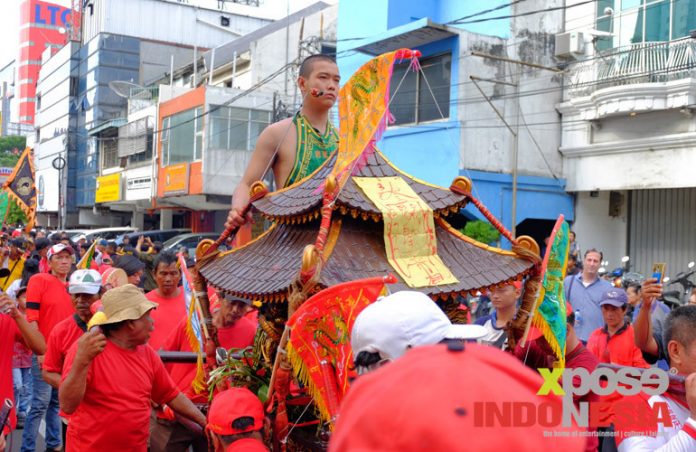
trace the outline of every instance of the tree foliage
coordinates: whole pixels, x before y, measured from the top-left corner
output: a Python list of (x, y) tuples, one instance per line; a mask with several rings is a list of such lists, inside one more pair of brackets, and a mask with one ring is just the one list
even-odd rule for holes
[(25, 214), (13, 199), (10, 199), (8, 207), (9, 211), (7, 215), (5, 223), (13, 225), (18, 224), (26, 225), (27, 221), (27, 218)]
[(20, 152), (24, 150), (26, 146), (26, 137), (22, 136), (7, 136), (5, 137), (0, 137), (0, 154), (17, 150)]
[(484, 221), (476, 220), (467, 222), (464, 228), (461, 232), (469, 237), (482, 243), (489, 244), (496, 242), (499, 239), (500, 235), (499, 231), (494, 228), (490, 223)]

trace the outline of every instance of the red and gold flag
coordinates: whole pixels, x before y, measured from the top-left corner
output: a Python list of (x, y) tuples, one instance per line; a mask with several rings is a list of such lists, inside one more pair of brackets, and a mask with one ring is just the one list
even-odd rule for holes
[(333, 423), (341, 401), (349, 386), (349, 377), (354, 376), (352, 350), (350, 344), (350, 333), (357, 316), (364, 308), (376, 300), (383, 292), (387, 283), (394, 283), (397, 279), (393, 275), (352, 281), (336, 285), (321, 291), (310, 298), (292, 315), (287, 324), (291, 329), (287, 350), (294, 373), (302, 383), (306, 385), (323, 420)]

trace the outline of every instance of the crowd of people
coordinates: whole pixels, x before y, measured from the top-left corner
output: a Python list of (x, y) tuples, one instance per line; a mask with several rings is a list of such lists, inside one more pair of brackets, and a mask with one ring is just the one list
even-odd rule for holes
[[(174, 363), (164, 366), (155, 350), (192, 351), (185, 329), (187, 315), (181, 280), (181, 262), (178, 255), (142, 238), (133, 246), (98, 241), (95, 245), (79, 240), (75, 244), (59, 232), (46, 236), (43, 231), (26, 235), (20, 230), (7, 230), (2, 235), (5, 262), (0, 273), (3, 290), (0, 300), (0, 334), (3, 339), (0, 352), (0, 398), (14, 400), (14, 406), (0, 436), (0, 451), (5, 449), (8, 432), (21, 429), (21, 451), (36, 451), (40, 424), (45, 423), (45, 450), (139, 450), (166, 451), (187, 450), (206, 451), (212, 438), (184, 427), (186, 419), (206, 429), (207, 396), (191, 389), (197, 366), (193, 364)], [(256, 311), (247, 300), (210, 292), (212, 309), (221, 347), (229, 349), (251, 347), (257, 328)], [(192, 263), (182, 253), (183, 263), (188, 266)], [(92, 247), (92, 259), (84, 259)]]
[[(555, 413), (563, 404), (558, 396), (540, 394), (545, 382), (538, 369), (551, 369), (559, 360), (541, 332), (533, 328), (524, 344), (509, 336), (526, 281), (511, 281), (489, 290), (492, 312), (471, 319), (471, 325), (454, 325), (429, 297), (416, 291), (400, 291), (379, 299), (357, 315), (350, 336), (356, 376), (341, 405), (329, 445), (331, 451), (370, 450), (537, 450), (554, 447), (568, 451), (696, 451), (696, 305), (670, 309), (660, 301), (663, 286), (654, 278), (624, 288), (614, 286), (598, 276), (603, 253), (592, 248), (581, 254), (573, 235), (565, 282), (565, 368), (594, 371), (600, 363), (643, 368), (658, 366), (686, 379), (681, 393), (669, 391), (637, 400), (635, 414), (665, 406), (669, 422), (640, 429), (615, 414), (622, 397), (589, 392), (573, 396), (573, 402), (600, 405), (596, 425), (561, 428), (542, 419), (519, 426), (497, 426), (505, 406), (543, 407)], [(7, 230), (0, 237), (4, 261), (0, 266), (0, 397), (14, 399), (16, 407), (0, 435), (0, 451), (4, 450), (9, 431), (23, 428), (21, 451), (35, 451), (40, 422), (45, 423), (46, 450), (98, 451), (266, 451), (269, 426), (260, 398), (246, 388), (230, 388), (217, 393), (209, 404), (207, 395), (193, 389), (197, 366), (185, 363), (163, 363), (156, 351), (191, 351), (186, 324), (185, 292), (181, 285), (182, 258), (143, 237), (133, 243), (71, 241), (67, 236), (38, 231), (29, 235)], [(337, 134), (327, 117), (337, 98), (340, 78), (335, 62), (325, 55), (312, 55), (301, 63), (298, 80), (303, 102), (298, 114), (269, 126), (261, 133), (250, 163), (235, 193), (226, 227), (238, 227), (249, 222), (249, 187), (271, 167), (277, 188), (285, 187), (313, 172), (337, 149)], [(258, 328), (257, 314), (250, 301), (225, 294), (208, 293), (221, 348), (251, 347)], [(183, 266), (193, 265), (184, 255)]]

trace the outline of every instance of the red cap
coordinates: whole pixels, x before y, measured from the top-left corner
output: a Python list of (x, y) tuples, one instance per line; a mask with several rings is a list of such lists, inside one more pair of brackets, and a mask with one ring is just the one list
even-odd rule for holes
[[(250, 391), (246, 388), (231, 388), (215, 395), (212, 402), (208, 415), (208, 423), (206, 428), (220, 435), (231, 435), (249, 432), (259, 430), (262, 428), (265, 415), (262, 404), (258, 398)], [(241, 417), (251, 417), (255, 420), (253, 424), (245, 429), (236, 429), (232, 427), (232, 422)]]
[(225, 450), (225, 452), (268, 452), (269, 450), (264, 443), (256, 439), (252, 438), (242, 438), (231, 443)]
[(495, 403), (498, 410), (504, 410), (502, 403), (521, 402), (536, 408), (542, 403), (550, 404), (559, 414), (562, 410), (560, 397), (552, 395), (540, 396), (536, 394), (545, 382), (537, 373), (527, 368), (513, 356), (498, 349), (477, 344), (452, 343), (413, 348), (401, 358), (357, 379), (341, 405), (339, 416), (330, 444), (329, 452), (398, 450), (403, 452), (427, 450), (509, 450), (512, 444), (516, 451), (537, 451), (563, 447), (564, 452), (584, 451), (586, 438), (571, 436), (579, 433), (577, 428), (570, 429), (570, 437), (550, 437), (544, 434), (562, 427), (544, 426), (535, 421), (533, 425), (521, 427), (502, 426), (495, 420), (494, 425), (482, 426), (488, 416), (481, 411), (486, 402)]
[(16, 229), (12, 232), (11, 237), (14, 238), (21, 236), (22, 232), (20, 229)]

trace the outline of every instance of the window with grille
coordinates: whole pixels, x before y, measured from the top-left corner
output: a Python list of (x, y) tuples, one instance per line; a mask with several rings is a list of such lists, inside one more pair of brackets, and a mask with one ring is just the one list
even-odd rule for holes
[(445, 119), (449, 117), (451, 74), (451, 53), (448, 53), (421, 59), (420, 64), (423, 72), (415, 71), (409, 68), (410, 61), (394, 66), (390, 89), (390, 97), (391, 101), (390, 110), (395, 120), (394, 125), (416, 124), (434, 120)]

